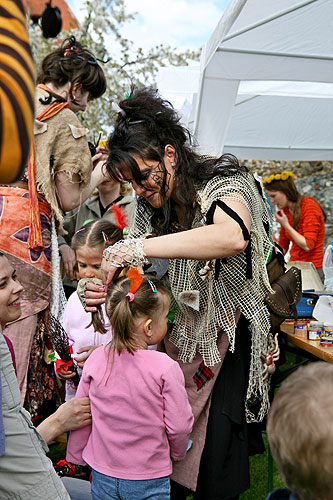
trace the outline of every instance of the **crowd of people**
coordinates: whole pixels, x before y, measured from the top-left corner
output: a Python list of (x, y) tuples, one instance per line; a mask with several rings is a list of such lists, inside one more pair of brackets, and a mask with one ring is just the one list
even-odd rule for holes
[[(23, 167), (22, 174), (15, 182), (0, 186), (0, 395), (2, 402), (0, 417), (0, 499), (126, 499), (185, 500), (191, 494), (195, 500), (235, 500), (250, 487), (249, 456), (264, 449), (260, 430), (270, 408), (270, 380), (265, 365), (266, 354), (275, 349), (265, 297), (271, 290), (266, 266), (275, 256), (272, 228), (272, 217), (263, 186), (278, 209), (274, 217), (281, 224), (280, 245), (285, 252), (292, 241), (291, 260), (307, 260), (321, 269), (325, 213), (315, 200), (298, 194), (291, 171), (264, 178), (263, 185), (230, 153), (217, 158), (198, 155), (175, 109), (154, 88), (133, 88), (128, 96), (112, 108), (117, 111), (116, 123), (106, 146), (100, 146), (92, 157), (86, 136), (87, 132), (75, 115), (107, 90), (104, 72), (94, 55), (74, 37), (68, 38), (42, 61), (37, 87), (33, 93), (32, 59), (24, 26), (24, 15), (21, 0), (11, 0), (6, 16), (25, 53), (10, 44), (10, 55), (17, 60), (17, 82), (21, 84), (21, 66), (31, 71), (25, 84), (26, 100), (18, 99), (15, 107), (17, 124), (27, 123), (20, 156), (7, 158)], [(46, 454), (49, 441), (68, 430), (67, 465), (91, 469), (91, 483), (66, 477), (61, 480)], [(270, 443), (283, 473), (290, 450), (281, 455), (280, 413), (286, 406), (282, 394), (273, 405), (268, 428)], [(329, 487), (314, 487), (314, 495), (290, 480), (290, 467), (285, 474), (287, 484), (299, 500), (330, 499)], [(69, 349), (73, 359), (53, 361), (55, 345)], [(59, 255), (65, 272), (66, 302)], [(1, 151), (6, 149), (5, 133), (1, 138)], [(295, 452), (290, 451), (293, 463), (297, 464)], [(297, 450), (301, 454), (310, 439)], [(329, 478), (332, 468), (325, 467)]]

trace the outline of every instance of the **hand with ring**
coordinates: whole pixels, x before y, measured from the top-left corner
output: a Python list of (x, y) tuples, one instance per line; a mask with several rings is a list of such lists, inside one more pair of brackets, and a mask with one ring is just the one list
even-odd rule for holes
[(146, 257), (144, 250), (144, 239), (129, 239), (127, 240), (122, 240), (104, 250), (101, 270), (102, 268), (102, 276), (103, 282), (107, 285), (111, 283), (117, 270), (122, 267), (142, 267), (144, 264), (149, 262)]

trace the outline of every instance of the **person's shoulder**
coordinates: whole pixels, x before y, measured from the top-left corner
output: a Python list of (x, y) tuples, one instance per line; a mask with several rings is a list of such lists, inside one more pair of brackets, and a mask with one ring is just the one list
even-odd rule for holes
[(108, 352), (105, 350), (109, 348), (107, 346), (101, 345), (92, 351), (84, 364), (88, 363), (89, 367), (91, 365), (95, 367), (98, 372), (100, 368), (100, 367), (105, 359), (108, 357)]
[(253, 176), (247, 172), (238, 172), (229, 176), (218, 174), (207, 181), (196, 185), (196, 190), (201, 208), (204, 213), (210, 208), (212, 201), (226, 197), (232, 197), (243, 200), (244, 199), (250, 199), (259, 196), (259, 192), (255, 185)]
[[(54, 98), (50, 99), (50, 95), (48, 91), (41, 88), (37, 86), (35, 90), (35, 97), (36, 115), (38, 116), (50, 106), (56, 102)], [(69, 117), (75, 121), (76, 123), (80, 123), (75, 113), (68, 107), (64, 107), (57, 113), (52, 117), (48, 118), (54, 118), (58, 116)]]
[(143, 353), (141, 356), (149, 365), (155, 369), (157, 366), (161, 373), (166, 372), (173, 368), (177, 370), (180, 369), (179, 364), (170, 357), (165, 353), (155, 350), (150, 350), (136, 351)]
[(133, 195), (129, 194), (128, 194), (124, 196), (123, 197), (118, 203), (119, 206), (121, 207), (132, 204), (136, 204), (136, 199)]
[(312, 197), (308, 196), (304, 196), (301, 203), (301, 206), (308, 207), (315, 207), (319, 209), (321, 207), (318, 201)]
[(252, 174), (246, 171), (240, 171), (232, 173), (231, 175), (223, 175), (220, 173), (218, 173), (211, 178), (202, 182), (199, 186), (199, 189), (208, 190), (213, 188), (226, 187), (232, 187), (237, 188), (242, 186), (247, 183), (254, 184), (254, 179)]
[(142, 353), (143, 357), (147, 357), (147, 358), (157, 362), (160, 362), (166, 365), (179, 364), (171, 358), (165, 353), (159, 351), (155, 349), (148, 349), (146, 350), (140, 350), (135, 352), (139, 353), (138, 352)]
[(70, 108), (67, 107), (62, 109), (59, 113), (56, 114), (53, 118), (55, 125), (61, 128), (66, 130), (69, 136), (70, 134), (75, 139), (79, 139), (86, 136), (90, 129), (84, 127), (79, 120), (77, 116)]

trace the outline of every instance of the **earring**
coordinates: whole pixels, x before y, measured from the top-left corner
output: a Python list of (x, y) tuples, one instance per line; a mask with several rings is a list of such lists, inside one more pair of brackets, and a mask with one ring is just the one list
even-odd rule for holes
[(175, 166), (173, 163), (171, 166), (173, 169), (173, 174), (172, 175), (174, 181), (176, 178), (176, 171)]

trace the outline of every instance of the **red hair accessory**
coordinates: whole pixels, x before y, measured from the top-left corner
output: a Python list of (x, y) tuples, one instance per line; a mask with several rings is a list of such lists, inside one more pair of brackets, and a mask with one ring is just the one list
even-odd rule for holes
[(143, 280), (142, 276), (138, 271), (136, 268), (131, 267), (127, 273), (127, 277), (129, 278), (131, 283), (129, 292), (126, 296), (130, 297), (129, 298), (129, 302), (133, 301), (134, 299), (134, 295), (139, 288)]
[(109, 242), (108, 238), (105, 232), (103, 231), (102, 230), (102, 235), (106, 246), (107, 245), (109, 244)]
[(110, 209), (113, 213), (115, 218), (115, 223), (117, 227), (123, 230), (127, 225), (127, 217), (123, 210), (117, 205), (115, 204), (113, 205), (112, 205)]
[(69, 44), (68, 42), (64, 47), (64, 57), (69, 57), (76, 54), (76, 55), (80, 53), (80, 49), (75, 45), (71, 45), (70, 41)]

